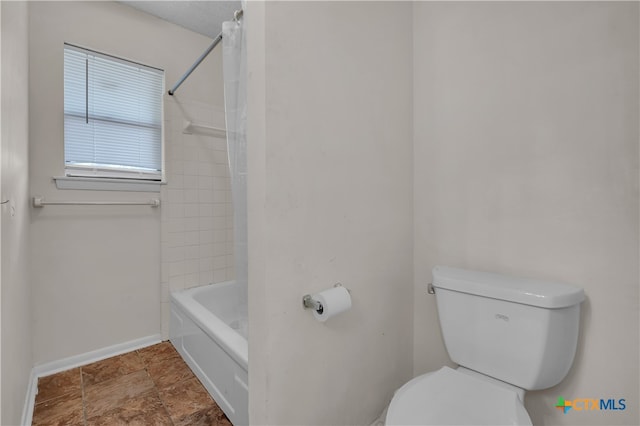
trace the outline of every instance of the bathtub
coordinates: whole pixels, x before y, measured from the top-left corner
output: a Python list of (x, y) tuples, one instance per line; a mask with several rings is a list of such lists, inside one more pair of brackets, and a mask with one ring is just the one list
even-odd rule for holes
[(234, 281), (230, 281), (171, 293), (170, 340), (185, 361), (235, 426), (248, 425), (248, 354), (247, 331), (247, 304), (241, 300), (242, 296)]

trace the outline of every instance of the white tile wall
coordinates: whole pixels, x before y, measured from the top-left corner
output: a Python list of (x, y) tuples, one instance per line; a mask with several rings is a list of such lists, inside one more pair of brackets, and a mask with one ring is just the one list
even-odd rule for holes
[(197, 123), (224, 128), (224, 109), (216, 106), (184, 101), (166, 96), (165, 101), (165, 162), (167, 182), (161, 189), (162, 206), (161, 223), (162, 247), (161, 278), (162, 306), (162, 335), (168, 338), (169, 292), (233, 279), (234, 272), (233, 251), (233, 209), (231, 201), (230, 182), (225, 139), (201, 134), (186, 134), (182, 132), (185, 120)]

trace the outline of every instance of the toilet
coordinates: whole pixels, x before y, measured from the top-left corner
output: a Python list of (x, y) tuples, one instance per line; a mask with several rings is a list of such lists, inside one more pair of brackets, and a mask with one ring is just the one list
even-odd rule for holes
[(570, 285), (441, 266), (433, 268), (433, 284), (443, 338), (450, 357), (459, 366), (455, 369), (445, 366), (438, 370), (416, 377), (397, 390), (387, 410), (385, 425), (532, 425), (531, 420), (523, 404), (525, 391), (545, 389), (561, 383), (572, 365), (578, 340), (580, 305), (585, 296), (582, 289)]

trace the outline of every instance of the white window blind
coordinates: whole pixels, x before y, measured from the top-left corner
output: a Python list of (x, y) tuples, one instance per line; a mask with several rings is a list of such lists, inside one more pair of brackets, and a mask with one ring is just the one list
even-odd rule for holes
[(162, 178), (162, 102), (164, 75), (162, 70), (65, 44), (64, 53), (64, 146), (66, 175), (158, 180)]

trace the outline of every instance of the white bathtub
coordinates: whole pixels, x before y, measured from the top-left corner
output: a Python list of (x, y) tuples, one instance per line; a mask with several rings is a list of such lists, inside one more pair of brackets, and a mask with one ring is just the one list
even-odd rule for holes
[(171, 293), (170, 340), (182, 357), (235, 426), (248, 425), (248, 354), (247, 331), (247, 305), (234, 281), (230, 281)]

